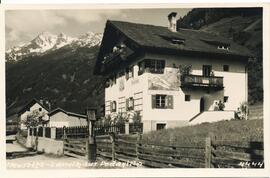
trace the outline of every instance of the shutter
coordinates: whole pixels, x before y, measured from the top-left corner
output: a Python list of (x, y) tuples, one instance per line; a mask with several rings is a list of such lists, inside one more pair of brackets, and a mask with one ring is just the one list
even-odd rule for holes
[(134, 110), (134, 98), (132, 98), (132, 110)]
[(129, 99), (126, 99), (126, 111), (129, 111)]
[(152, 108), (156, 108), (156, 95), (152, 95)]
[(112, 112), (113, 108), (113, 102), (110, 102), (110, 112)]
[(173, 96), (172, 95), (168, 95), (167, 97), (166, 95), (166, 100), (167, 106), (165, 106), (169, 109), (173, 109)]

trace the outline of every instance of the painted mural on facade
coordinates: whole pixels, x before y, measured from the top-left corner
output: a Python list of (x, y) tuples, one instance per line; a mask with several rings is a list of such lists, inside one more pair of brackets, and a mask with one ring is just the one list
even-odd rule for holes
[(164, 74), (158, 75), (150, 74), (148, 80), (148, 89), (151, 90), (169, 90), (178, 91), (180, 86), (180, 74), (179, 69), (175, 68), (166, 68), (164, 72)]

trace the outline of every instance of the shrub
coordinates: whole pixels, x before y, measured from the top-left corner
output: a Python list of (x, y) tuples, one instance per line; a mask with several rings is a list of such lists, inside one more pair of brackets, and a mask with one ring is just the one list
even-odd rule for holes
[(247, 102), (244, 102), (240, 103), (240, 105), (237, 109), (236, 113), (235, 114), (235, 118), (239, 120), (247, 120), (248, 110), (248, 104)]

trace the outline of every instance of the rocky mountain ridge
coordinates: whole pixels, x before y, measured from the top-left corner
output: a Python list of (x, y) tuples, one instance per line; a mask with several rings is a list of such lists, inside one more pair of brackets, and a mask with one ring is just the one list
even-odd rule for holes
[(21, 44), (22, 45), (15, 46), (11, 48), (6, 51), (6, 61), (11, 62), (15, 62), (23, 59), (30, 56), (39, 56), (49, 52), (54, 51), (67, 46), (76, 48), (79, 47), (90, 47), (98, 45), (100, 45), (102, 38), (102, 34), (90, 32), (88, 32), (78, 37), (70, 37), (63, 33), (61, 33), (57, 35), (47, 32), (43, 32), (39, 34), (39, 35), (29, 42)]

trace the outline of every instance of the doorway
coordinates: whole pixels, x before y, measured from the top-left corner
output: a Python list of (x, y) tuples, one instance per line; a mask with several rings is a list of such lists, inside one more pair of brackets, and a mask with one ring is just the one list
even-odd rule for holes
[(203, 65), (202, 71), (203, 75), (203, 76), (208, 77), (211, 75), (212, 67), (211, 65)]
[(203, 97), (201, 97), (200, 102), (200, 112), (203, 112), (205, 109), (205, 101)]

